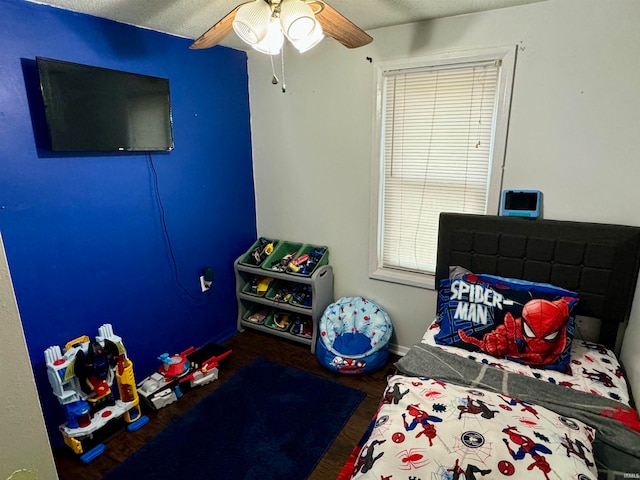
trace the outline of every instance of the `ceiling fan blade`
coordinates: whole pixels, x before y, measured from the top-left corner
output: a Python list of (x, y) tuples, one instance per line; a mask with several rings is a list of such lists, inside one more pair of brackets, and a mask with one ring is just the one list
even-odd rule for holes
[(232, 25), (237, 11), (243, 4), (236, 7), (228, 14), (214, 25), (191, 44), (189, 48), (192, 49), (201, 49), (213, 47), (223, 40), (227, 35), (233, 31), (233, 27)]
[(357, 48), (368, 44), (372, 42), (373, 38), (345, 17), (323, 1), (324, 7), (315, 15), (320, 23), (325, 34), (333, 38), (348, 48)]

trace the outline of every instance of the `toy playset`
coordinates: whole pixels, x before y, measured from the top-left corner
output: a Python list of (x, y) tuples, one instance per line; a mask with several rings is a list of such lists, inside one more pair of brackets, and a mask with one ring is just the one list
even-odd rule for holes
[(197, 349), (192, 347), (180, 353), (170, 356), (167, 352), (157, 358), (162, 362), (158, 371), (147, 377), (138, 384), (138, 392), (148, 406), (155, 410), (162, 408), (176, 401), (193, 388), (207, 384), (218, 378), (218, 367), (221, 361), (231, 354), (233, 351), (214, 343), (209, 343)]
[[(133, 369), (133, 364), (127, 356), (121, 337), (114, 334), (111, 324), (103, 324), (93, 342), (85, 335), (67, 342), (63, 352), (59, 346), (51, 346), (44, 351), (49, 381), (56, 397), (65, 410), (67, 420), (59, 428), (65, 442), (84, 464), (103, 453), (105, 447), (103, 442), (124, 427), (129, 431), (134, 431), (144, 426), (149, 419), (141, 414)], [(114, 380), (117, 386), (118, 396), (112, 389)]]

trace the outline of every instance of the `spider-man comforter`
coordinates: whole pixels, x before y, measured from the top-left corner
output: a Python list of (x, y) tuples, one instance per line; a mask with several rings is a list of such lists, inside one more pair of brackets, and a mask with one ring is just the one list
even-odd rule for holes
[(379, 409), (367, 433), (338, 479), (436, 480), (535, 479), (597, 479), (599, 471), (616, 472), (610, 478), (625, 478), (624, 473), (640, 474), (640, 434), (627, 426), (621, 419), (634, 428), (638, 427), (628, 407), (612, 399), (575, 390), (506, 371), (458, 356), (429, 345), (415, 345), (396, 365), (403, 374), (390, 377)]

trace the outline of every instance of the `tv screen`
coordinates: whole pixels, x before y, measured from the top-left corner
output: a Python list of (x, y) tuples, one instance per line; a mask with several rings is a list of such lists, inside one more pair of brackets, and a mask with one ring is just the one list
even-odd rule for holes
[(84, 65), (58, 60), (36, 57), (46, 118), (53, 151), (100, 152), (127, 151), (168, 151), (173, 149), (173, 139), (169, 83), (168, 79)]

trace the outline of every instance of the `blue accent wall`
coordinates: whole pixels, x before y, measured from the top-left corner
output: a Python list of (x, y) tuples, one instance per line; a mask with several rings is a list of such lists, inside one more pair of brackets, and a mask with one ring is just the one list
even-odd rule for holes
[[(28, 348), (53, 445), (62, 443), (56, 428), (65, 419), (47, 381), (43, 352), (50, 345), (63, 345), (80, 335), (96, 336), (99, 325), (112, 323), (115, 333), (123, 338), (138, 381), (158, 368), (157, 355), (176, 352), (211, 341), (221, 342), (235, 333), (236, 307), (232, 262), (255, 241), (256, 232), (246, 53), (221, 47), (203, 50), (189, 50), (190, 40), (19, 0), (0, 0), (0, 224)], [(175, 149), (167, 153), (107, 155), (56, 154), (49, 152), (34, 57), (39, 56), (167, 78), (170, 82)], [(199, 275), (205, 266), (214, 267), (214, 287), (206, 293), (200, 292)]]

